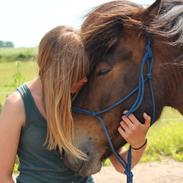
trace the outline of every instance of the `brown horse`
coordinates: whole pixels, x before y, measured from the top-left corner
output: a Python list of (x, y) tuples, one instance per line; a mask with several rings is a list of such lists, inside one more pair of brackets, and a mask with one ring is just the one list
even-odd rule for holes
[[(183, 48), (182, 44), (183, 40), (183, 0), (158, 0), (152, 5), (146, 9), (136, 4), (123, 0), (121, 1), (113, 1), (102, 5), (90, 13), (84, 22), (81, 31), (83, 39), (91, 63), (91, 68), (89, 76), (89, 81), (79, 94), (73, 105), (94, 111), (98, 111), (110, 105), (119, 99), (125, 96), (137, 85), (138, 81), (141, 61), (144, 54), (145, 41), (147, 32), (152, 33), (153, 46), (152, 46), (154, 62), (153, 69), (153, 73), (154, 89), (156, 105), (156, 113), (155, 120), (158, 119), (164, 106), (170, 106), (177, 109), (183, 114), (183, 65), (182, 58)], [(101, 169), (101, 161), (110, 155), (111, 151), (103, 131), (97, 119), (90, 116), (74, 113), (75, 123), (75, 129), (76, 137), (75, 144), (84, 152), (88, 155), (88, 161), (80, 161), (66, 155), (64, 159), (67, 166), (80, 174), (84, 176), (90, 175), (97, 172)], [(122, 104), (109, 112), (103, 114), (104, 121), (116, 150), (127, 142), (118, 135), (117, 129), (122, 113), (125, 109), (129, 109), (136, 98), (136, 94)], [(142, 122), (142, 114), (144, 111), (152, 115), (152, 104), (148, 85), (145, 85), (145, 93), (142, 104), (135, 114)]]

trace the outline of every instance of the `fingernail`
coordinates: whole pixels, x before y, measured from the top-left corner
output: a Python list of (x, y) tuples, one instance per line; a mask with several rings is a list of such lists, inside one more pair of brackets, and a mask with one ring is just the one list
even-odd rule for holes
[(143, 115), (146, 117), (148, 117), (147, 113), (144, 112)]
[(124, 110), (123, 114), (126, 114), (128, 111), (129, 110)]
[(149, 119), (150, 121), (151, 118), (148, 114), (144, 112), (143, 115), (144, 113), (144, 117)]

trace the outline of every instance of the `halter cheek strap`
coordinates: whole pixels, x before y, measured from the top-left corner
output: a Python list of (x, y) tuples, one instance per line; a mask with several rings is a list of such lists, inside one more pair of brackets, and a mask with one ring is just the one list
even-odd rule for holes
[[(141, 62), (139, 80), (138, 85), (131, 91), (130, 91), (128, 95), (122, 98), (115, 102), (111, 105), (107, 107), (102, 110), (95, 112), (97, 111), (92, 111), (82, 108), (78, 107), (74, 107), (72, 108), (73, 112), (74, 112), (95, 117), (99, 121), (102, 128), (108, 141), (111, 150), (116, 158), (121, 164), (124, 168), (125, 169), (124, 173), (126, 174), (127, 178), (127, 183), (132, 183), (133, 181), (133, 175), (131, 171), (131, 158), (132, 160), (131, 153), (131, 147), (129, 148), (127, 162), (121, 157), (115, 149), (112, 142), (108, 131), (106, 127), (105, 122), (102, 115), (103, 114), (110, 111), (128, 99), (136, 93), (137, 93), (137, 95), (136, 99), (126, 114), (127, 116), (136, 111), (141, 105), (144, 97), (145, 87), (145, 83), (149, 82), (149, 88), (152, 102), (153, 110), (152, 108), (153, 114), (152, 121), (154, 121), (156, 115), (155, 110), (156, 112), (155, 100), (152, 74), (153, 63), (152, 46), (152, 38), (150, 34), (147, 34), (145, 46), (145, 53), (143, 58)], [(147, 67), (147, 74), (144, 73), (144, 69), (146, 65)]]

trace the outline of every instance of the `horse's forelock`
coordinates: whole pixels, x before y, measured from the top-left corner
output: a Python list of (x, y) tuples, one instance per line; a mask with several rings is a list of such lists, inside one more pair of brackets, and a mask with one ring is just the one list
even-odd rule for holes
[(142, 6), (140, 6), (134, 3), (127, 1), (112, 1), (112, 2), (101, 5), (90, 13), (89, 14), (84, 22), (82, 27), (81, 29), (81, 33), (84, 44), (90, 60), (92, 60), (92, 65), (93, 65), (100, 60), (107, 54), (113, 51), (114, 49), (117, 45), (122, 35), (123, 30), (123, 26), (127, 27), (140, 25), (139, 21), (133, 18), (133, 15), (137, 14), (140, 10), (143, 10)]

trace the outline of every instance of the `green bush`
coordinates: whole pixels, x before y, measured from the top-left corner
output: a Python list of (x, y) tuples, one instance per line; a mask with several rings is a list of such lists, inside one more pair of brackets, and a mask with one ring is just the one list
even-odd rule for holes
[(5, 62), (22, 61), (26, 61), (35, 60), (36, 56), (36, 52), (37, 52), (36, 48), (0, 48), (0, 62)]

